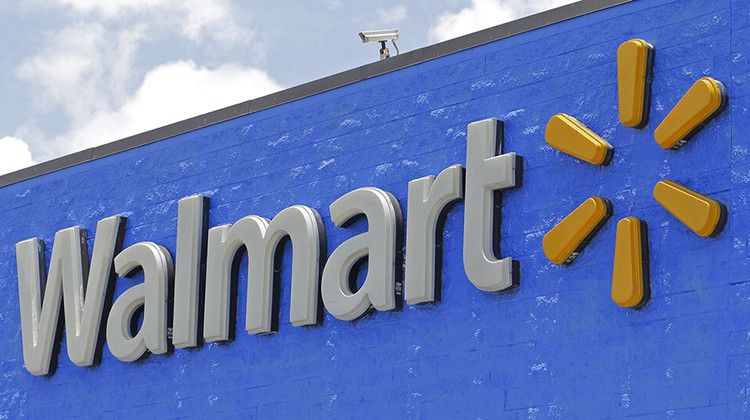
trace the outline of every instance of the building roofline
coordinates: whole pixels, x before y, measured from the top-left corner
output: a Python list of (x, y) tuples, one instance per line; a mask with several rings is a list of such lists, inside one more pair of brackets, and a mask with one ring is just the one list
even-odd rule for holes
[(407, 52), (385, 60), (378, 61), (335, 74), (261, 97), (223, 108), (158, 128), (58, 158), (0, 176), (0, 187), (5, 186), (152, 143), (204, 127), (301, 99), (384, 74), (502, 39), (608, 8), (631, 2), (636, 0), (582, 0), (576, 2), (432, 45)]

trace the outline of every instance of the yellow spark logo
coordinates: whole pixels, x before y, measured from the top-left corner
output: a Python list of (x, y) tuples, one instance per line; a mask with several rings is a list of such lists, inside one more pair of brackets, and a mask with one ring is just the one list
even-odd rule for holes
[[(625, 217), (617, 223), (612, 282), (612, 299), (621, 307), (639, 307), (647, 301), (649, 288), (643, 262), (648, 254), (645, 224), (635, 217)], [(654, 131), (654, 140), (663, 149), (676, 149), (682, 146), (726, 104), (727, 96), (723, 83), (705, 76), (694, 83)], [(640, 38), (624, 42), (617, 50), (618, 95), (620, 121), (624, 126), (639, 128), (647, 124), (650, 89), (650, 77), (654, 47)], [(606, 198), (595, 196), (586, 200), (548, 232), (543, 239), (543, 249), (548, 259), (554, 264), (570, 264), (612, 214), (612, 205)], [(652, 193), (658, 203), (697, 234), (703, 237), (714, 236), (720, 232), (726, 217), (725, 205), (669, 180), (661, 180), (656, 185)], [(557, 114), (551, 118), (546, 127), (545, 139), (551, 147), (594, 165), (605, 166), (611, 161), (615, 148), (609, 143), (568, 114)]]

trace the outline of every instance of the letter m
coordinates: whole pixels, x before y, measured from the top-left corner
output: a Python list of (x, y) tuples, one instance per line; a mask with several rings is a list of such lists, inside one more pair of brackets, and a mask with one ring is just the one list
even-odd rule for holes
[[(65, 317), (68, 357), (78, 366), (90, 366), (93, 362), (104, 302), (110, 276), (113, 257), (124, 227), (125, 218), (117, 215), (98, 221), (90, 270), (89, 265), (85, 230), (77, 226), (58, 231), (55, 235), (48, 276), (44, 286), (45, 259), (44, 242), (36, 238), (29, 239), (16, 244), (16, 252), (24, 363), (28, 371), (34, 375), (48, 375), (60, 310), (61, 298), (64, 298)], [(41, 290), (43, 286), (45, 291), (42, 297)]]

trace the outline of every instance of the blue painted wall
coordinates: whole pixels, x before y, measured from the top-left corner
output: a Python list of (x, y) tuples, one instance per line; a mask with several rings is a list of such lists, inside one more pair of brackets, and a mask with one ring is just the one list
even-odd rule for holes
[[(750, 407), (750, 208), (750, 3), (744, 0), (639, 0), (394, 72), (345, 87), (0, 189), (0, 418), (90, 417), (201, 417), (220, 414), (256, 418), (511, 418), (742, 418)], [(231, 223), (251, 213), (271, 218), (288, 205), (303, 204), (319, 210), (325, 220), (329, 251), (366, 227), (362, 220), (347, 230), (331, 224), (327, 205), (357, 187), (374, 186), (394, 193), (407, 213), (406, 183), (464, 161), (467, 123), (495, 116), (505, 122), (505, 150), (524, 156), (523, 186), (503, 193), (501, 250), (521, 263), (521, 287), (499, 295), (479, 291), (466, 279), (461, 262), (463, 203), (452, 206), (444, 229), (442, 301), (389, 312), (377, 312), (351, 323), (326, 315), (321, 327), (295, 328), (288, 323), (288, 273), (283, 274), (279, 332), (269, 336), (247, 336), (240, 325), (236, 340), (158, 355), (133, 363), (121, 363), (104, 348), (101, 364), (91, 368), (75, 367), (67, 358), (64, 340), (54, 376), (32, 377), (23, 366), (14, 243), (36, 236), (46, 240), (48, 259), (55, 231), (77, 224), (87, 229), (91, 247), (97, 220), (117, 213), (128, 217), (125, 245), (154, 240), (174, 253), (178, 199), (198, 192), (210, 196), (210, 226)], [(616, 220), (635, 215), (648, 223), (652, 299), (640, 310), (621, 309), (609, 298)], [(653, 130), (692, 83), (702, 76), (715, 77), (728, 87), (729, 106), (679, 151), (664, 151), (653, 142)], [(618, 44), (635, 37), (644, 38), (656, 47), (650, 123), (639, 131), (618, 124), (615, 57)], [(553, 266), (542, 254), (542, 235), (591, 194), (612, 199), (614, 215), (572, 266)], [(665, 177), (727, 204), (729, 219), (717, 238), (700, 238), (658, 206), (651, 194), (654, 184)], [(548, 119), (560, 111), (574, 116), (616, 146), (613, 163), (600, 169), (548, 148), (543, 135)], [(117, 279), (116, 296), (140, 280)], [(245, 298), (241, 292), (238, 318), (243, 320)]]

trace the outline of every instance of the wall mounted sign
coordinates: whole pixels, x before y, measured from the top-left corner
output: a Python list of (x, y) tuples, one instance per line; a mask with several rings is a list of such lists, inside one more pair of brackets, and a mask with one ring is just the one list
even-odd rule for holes
[[(318, 210), (300, 204), (286, 208), (271, 219), (249, 214), (230, 225), (207, 227), (209, 199), (199, 194), (179, 200), (175, 260), (166, 248), (153, 242), (140, 242), (120, 251), (126, 219), (118, 215), (99, 220), (90, 261), (86, 247), (86, 232), (78, 226), (56, 232), (47, 271), (43, 241), (35, 237), (18, 243), (16, 249), (24, 360), (27, 370), (35, 375), (48, 375), (60, 309), (63, 302), (68, 356), (78, 366), (92, 365), (111, 271), (124, 278), (142, 269), (144, 281), (129, 288), (114, 301), (107, 317), (106, 342), (112, 354), (122, 361), (134, 361), (147, 352), (165, 353), (170, 342), (179, 349), (199, 345), (199, 319), (203, 318), (202, 339), (208, 343), (230, 339), (232, 270), (242, 248), (248, 251), (245, 330), (250, 334), (272, 333), (274, 262), (281, 240), (289, 237), (294, 252), (292, 257), (289, 320), (294, 327), (318, 324), (319, 296), (326, 310), (340, 320), (354, 320), (372, 310), (387, 311), (397, 307), (396, 256), (399, 236), (404, 224), (400, 203), (391, 193), (372, 186), (349, 191), (329, 205), (331, 220), (336, 227), (345, 227), (350, 219), (363, 214), (370, 228), (340, 244), (325, 262), (321, 250), (327, 234)], [(409, 305), (435, 301), (435, 249), (438, 219), (452, 201), (464, 200), (463, 266), (468, 279), (477, 289), (496, 293), (518, 286), (518, 272), (511, 257), (502, 257), (494, 251), (499, 241), (497, 193), (517, 185), (518, 155), (502, 152), (503, 124), (496, 119), (486, 119), (468, 125), (465, 168), (453, 164), (438, 174), (412, 180), (408, 185), (408, 207), (405, 242), (404, 298)], [(636, 308), (645, 304), (649, 297), (647, 224), (633, 216), (618, 221), (612, 279), (612, 300), (621, 307)], [(619, 46), (617, 57), (620, 121), (627, 127), (644, 127), (647, 121), (654, 48), (644, 40), (631, 40)], [(696, 82), (654, 132), (657, 145), (669, 149), (680, 146), (726, 104), (726, 93), (722, 83), (707, 77)], [(553, 264), (570, 264), (611, 216), (613, 207), (607, 197), (591, 196), (544, 235), (543, 252)], [(700, 236), (717, 235), (727, 214), (721, 203), (665, 179), (654, 188), (655, 199)], [(596, 166), (608, 165), (615, 151), (613, 145), (568, 114), (560, 113), (548, 120), (544, 139), (551, 147)], [(363, 285), (354, 291), (348, 281), (358, 262), (367, 257), (368, 269)], [(133, 328), (133, 320), (142, 308), (143, 318), (140, 328)], [(205, 276), (200, 268), (205, 260)]]
[[(178, 348), (198, 346), (198, 312), (203, 311), (203, 339), (208, 342), (228, 340), (231, 301), (232, 267), (242, 246), (248, 250), (245, 330), (250, 334), (271, 333), (274, 262), (280, 240), (289, 237), (294, 251), (291, 276), (290, 321), (294, 327), (317, 324), (319, 293), (328, 312), (341, 320), (354, 320), (373, 308), (382, 312), (396, 308), (396, 239), (403, 223), (400, 205), (393, 195), (377, 188), (361, 188), (345, 194), (330, 205), (331, 220), (339, 227), (356, 215), (365, 215), (370, 229), (347, 240), (334, 250), (321, 270), (321, 247), (326, 231), (317, 210), (297, 205), (284, 209), (271, 220), (255, 215), (244, 217), (233, 224), (206, 228), (208, 198), (200, 195), (180, 199), (178, 207), (176, 264), (167, 248), (151, 242), (140, 242), (118, 252), (127, 220), (117, 215), (99, 221), (90, 266), (85, 250), (86, 232), (78, 226), (62, 230), (55, 235), (48, 276), (45, 278), (44, 242), (34, 237), (16, 245), (25, 368), (35, 375), (47, 375), (61, 304), (64, 300), (68, 356), (77, 366), (91, 366), (104, 306), (104, 296), (112, 268), (121, 277), (128, 277), (135, 269), (142, 269), (145, 281), (128, 289), (117, 298), (110, 309), (105, 338), (111, 353), (122, 361), (134, 361), (146, 352), (165, 353), (168, 347), (169, 290), (174, 287), (173, 331), (172, 344)], [(408, 305), (435, 300), (435, 237), (438, 218), (449, 203), (462, 198), (465, 190), (465, 232), (463, 254), (466, 275), (478, 289), (497, 292), (517, 286), (511, 257), (500, 258), (493, 252), (492, 232), (499, 229), (493, 195), (516, 184), (517, 156), (513, 153), (502, 154), (502, 123), (493, 118), (468, 125), (466, 179), (461, 165), (451, 166), (438, 174), (409, 182), (409, 225), (406, 232), (405, 296)], [(368, 258), (368, 271), (363, 285), (353, 292), (348, 279), (358, 260)], [(136, 333), (131, 324), (139, 308), (143, 308), (143, 322)], [(205, 280), (201, 278), (200, 264), (206, 256)], [(205, 305), (199, 308), (201, 289), (205, 291)], [(46, 284), (43, 297), (40, 285)]]
[[(644, 305), (649, 296), (647, 232), (644, 222), (634, 217), (627, 217), (618, 221), (612, 279), (612, 298), (619, 306), (635, 308)], [(658, 145), (665, 149), (675, 149), (681, 146), (727, 103), (724, 85), (709, 77), (703, 77), (694, 84), (655, 130), (654, 136)], [(647, 123), (651, 68), (655, 48), (645, 40), (635, 39), (622, 43), (617, 52), (618, 92), (621, 124), (628, 127), (643, 127)], [(556, 225), (545, 235), (543, 243), (545, 254), (553, 264), (570, 264), (606, 220), (607, 213), (604, 198), (596, 196), (587, 200)], [(653, 194), (659, 203), (700, 236), (713, 236), (719, 233), (726, 217), (725, 207), (718, 202), (688, 189), (672, 181), (664, 180), (656, 184)], [(572, 117), (558, 113), (549, 120), (545, 134), (546, 140), (553, 148), (594, 165), (602, 165), (609, 162), (604, 153), (614, 154), (614, 147)]]

